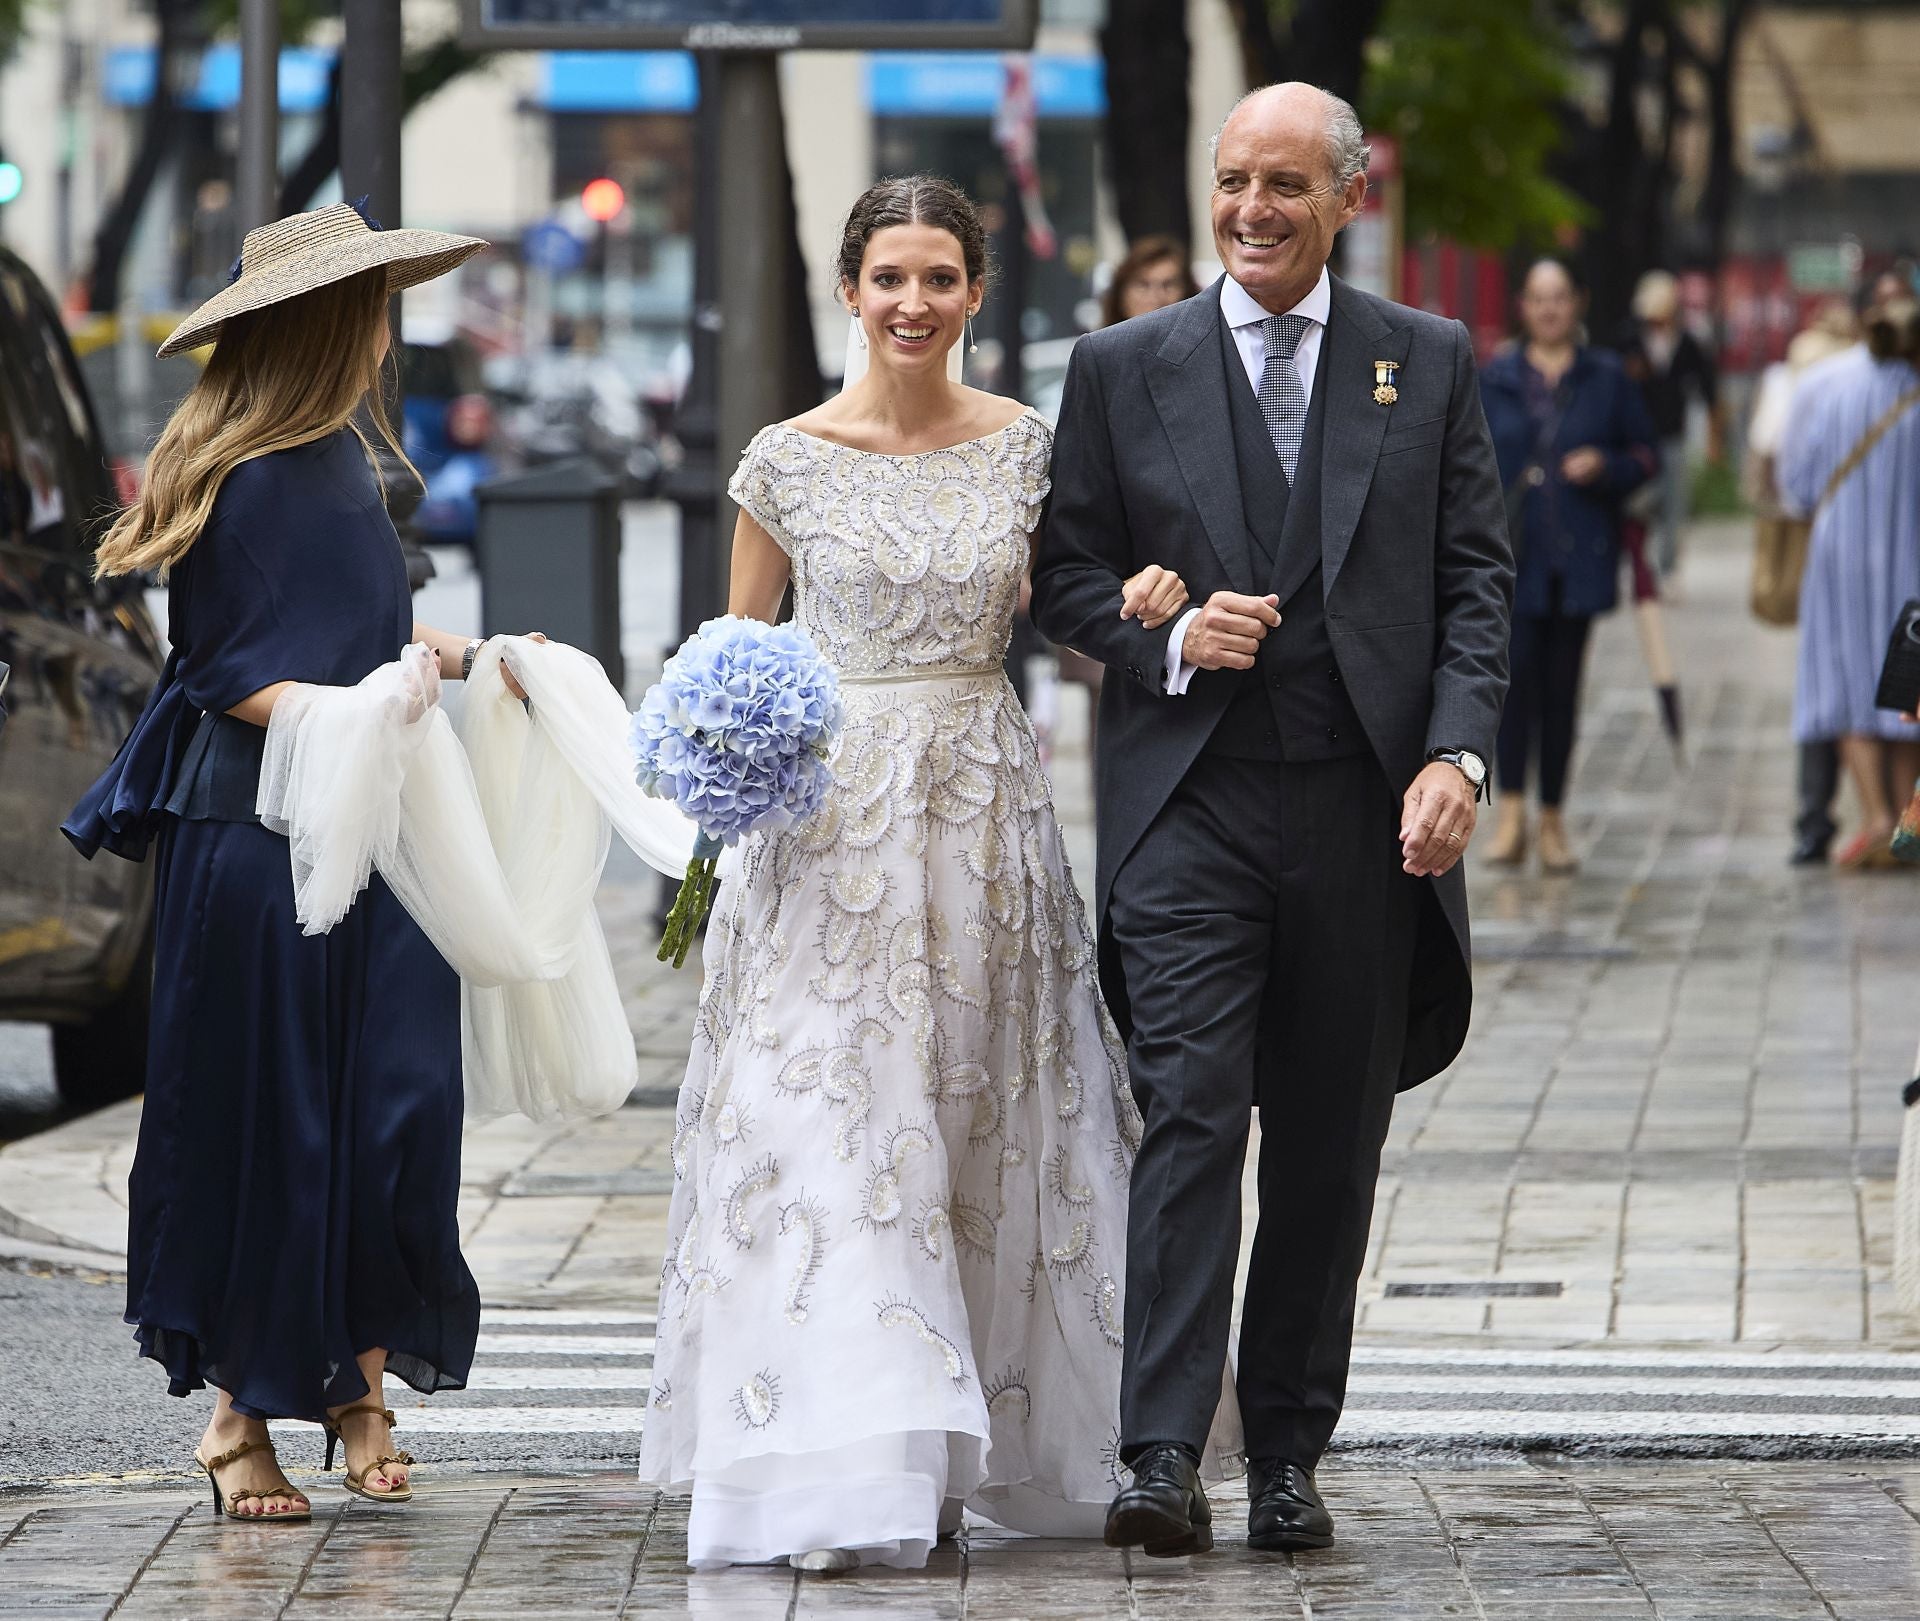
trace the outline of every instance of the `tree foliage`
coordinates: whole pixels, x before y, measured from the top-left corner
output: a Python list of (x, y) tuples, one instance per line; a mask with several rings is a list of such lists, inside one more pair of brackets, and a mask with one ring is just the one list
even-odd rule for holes
[(0, 0), (0, 66), (4, 66), (18, 48), (26, 35), (29, 11), (36, 0)]
[[(282, 41), (290, 45), (304, 42), (322, 20), (339, 16), (342, 8), (339, 0), (278, 0)], [(239, 28), (239, 0), (205, 0), (208, 25), (217, 34), (237, 33)]]
[(1579, 197), (1552, 178), (1548, 168), (1563, 131), (1557, 109), (1571, 90), (1565, 46), (1553, 32), (1542, 30), (1529, 8), (1504, 0), (1390, 0), (1369, 53), (1361, 106), (1366, 124), (1396, 138), (1404, 180), (1407, 237), (1437, 236), (1482, 249), (1505, 250), (1522, 241), (1549, 241), (1563, 228), (1591, 217)]

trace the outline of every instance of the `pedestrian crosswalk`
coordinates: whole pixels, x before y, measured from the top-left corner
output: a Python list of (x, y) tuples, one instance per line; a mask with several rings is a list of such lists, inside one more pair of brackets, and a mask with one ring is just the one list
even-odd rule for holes
[(1614, 1453), (1713, 1453), (1730, 1455), (1920, 1450), (1920, 1353), (1858, 1350), (1779, 1352), (1713, 1347), (1695, 1349), (1450, 1347), (1369, 1344), (1358, 1346), (1337, 1445), (1348, 1448), (1482, 1450), (1546, 1449)]
[[(1857, 1350), (1774, 1352), (1721, 1347), (1640, 1349), (1624, 1346), (1578, 1349), (1372, 1343), (1357, 1347), (1337, 1448), (1462, 1453), (1546, 1449), (1591, 1453), (1760, 1455), (1886, 1452), (1920, 1454), (1920, 1353)], [(641, 1312), (515, 1308), (486, 1311), (468, 1389), (406, 1404), (405, 1427), (422, 1435), (526, 1437), (608, 1437), (608, 1454), (634, 1452), (651, 1389), (655, 1323)]]

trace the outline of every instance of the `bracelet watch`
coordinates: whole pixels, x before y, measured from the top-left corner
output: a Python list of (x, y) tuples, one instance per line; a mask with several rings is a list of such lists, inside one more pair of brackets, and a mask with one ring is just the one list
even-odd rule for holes
[(1488, 771), (1486, 763), (1479, 755), (1468, 750), (1442, 747), (1430, 750), (1427, 757), (1430, 762), (1444, 762), (1452, 765), (1464, 775), (1472, 788), (1476, 802), (1485, 799), (1487, 795)]
[(461, 663), (460, 678), (464, 681), (470, 678), (470, 672), (478, 652), (483, 645), (483, 638), (475, 638), (468, 642), (463, 652)]

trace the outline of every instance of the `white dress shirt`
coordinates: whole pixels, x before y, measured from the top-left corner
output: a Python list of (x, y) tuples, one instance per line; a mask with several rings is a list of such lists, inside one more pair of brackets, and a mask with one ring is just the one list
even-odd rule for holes
[[(1306, 399), (1311, 400), (1319, 350), (1330, 311), (1330, 279), (1324, 265), (1312, 290), (1288, 311), (1274, 312), (1267, 310), (1230, 276), (1222, 277), (1220, 303), (1222, 318), (1226, 322), (1254, 393), (1258, 394), (1266, 363), (1265, 322), (1275, 314), (1295, 313), (1308, 318), (1295, 350), (1294, 363)], [(1182, 614), (1169, 640), (1166, 658), (1166, 690), (1169, 695), (1185, 695), (1195, 668), (1183, 658), (1185, 635), (1201, 608), (1191, 607)]]

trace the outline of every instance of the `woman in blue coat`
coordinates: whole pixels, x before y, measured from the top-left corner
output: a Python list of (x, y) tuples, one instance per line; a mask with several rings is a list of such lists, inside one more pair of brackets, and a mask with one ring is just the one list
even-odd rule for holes
[(1568, 266), (1545, 258), (1528, 271), (1519, 302), (1523, 341), (1490, 362), (1481, 377), (1482, 400), (1508, 496), (1509, 524), (1517, 569), (1511, 633), (1511, 680), (1496, 747), (1501, 797), (1488, 861), (1512, 866), (1524, 859), (1527, 837), (1525, 793), (1530, 759), (1537, 756), (1540, 814), (1538, 840), (1543, 870), (1564, 873), (1577, 867), (1561, 812), (1574, 744), (1579, 691), (1591, 621), (1617, 603), (1622, 500), (1659, 468), (1655, 435), (1642, 398), (1615, 355), (1580, 343), (1584, 298)]
[(97, 554), (102, 575), (152, 570), (168, 582), (172, 653), (133, 734), (63, 827), (78, 848), (156, 862), (155, 975), (145, 1108), (129, 1187), (128, 1310), (141, 1353), (165, 1367), (173, 1395), (216, 1386), (215, 1408), (195, 1460), (212, 1478), (216, 1507), (233, 1518), (306, 1519), (311, 1505), (283, 1475), (266, 1431), (269, 1418), (316, 1420), (345, 1445), (348, 1489), (389, 1503), (408, 1499), (407, 1455), (393, 1449), (381, 1386), (390, 1372), (422, 1392), (464, 1387), (476, 1340), (480, 1300), (460, 1251), (456, 1212), (463, 1099), (457, 978), (377, 874), (339, 927), (309, 938), (296, 921), (288, 841), (261, 826), (253, 810), (269, 715), (288, 684), (351, 685), (423, 640), (454, 679), (478, 644), (414, 623), (405, 569), (361, 419), (398, 451), (378, 409), (390, 293), (450, 269), (484, 244), (431, 231), (377, 231), (351, 206), (337, 205), (250, 232), (230, 284), (169, 338), (162, 355), (218, 340), (203, 376), (175, 413), (150, 457), (142, 498), (115, 523)]

